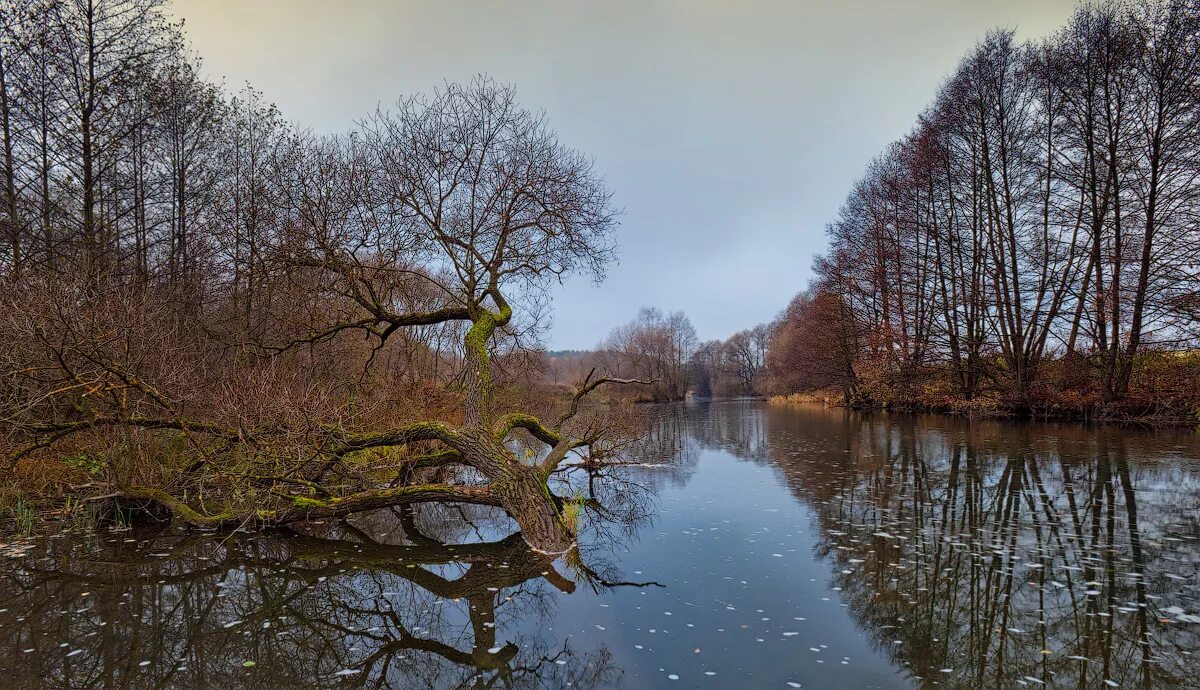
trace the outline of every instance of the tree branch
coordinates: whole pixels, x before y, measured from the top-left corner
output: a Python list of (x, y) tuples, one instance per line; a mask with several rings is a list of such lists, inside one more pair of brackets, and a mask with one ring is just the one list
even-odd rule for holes
[(515, 412), (504, 415), (497, 420), (493, 427), (493, 432), (497, 439), (503, 442), (512, 430), (518, 428), (524, 429), (540, 441), (553, 446), (562, 440), (559, 431), (548, 428), (536, 417), (526, 413)]
[(257, 509), (252, 512), (239, 513), (231, 509), (215, 515), (198, 511), (183, 501), (161, 490), (142, 486), (132, 486), (122, 491), (123, 497), (150, 501), (166, 508), (177, 518), (190, 525), (197, 527), (217, 528), (252, 523), (267, 525), (279, 525), (307, 520), (342, 516), (402, 504), (430, 502), (468, 503), (482, 505), (499, 506), (499, 501), (488, 487), (456, 486), (445, 484), (423, 484), (399, 487), (367, 490), (345, 496), (325, 500), (296, 496), (289, 507), (278, 509)]
[(634, 384), (641, 385), (651, 385), (659, 379), (646, 380), (634, 379), (625, 379), (609, 377), (602, 377), (592, 380), (595, 373), (595, 367), (588, 374), (581, 385), (575, 392), (568, 407), (556, 422), (556, 428), (561, 429), (562, 425), (575, 416), (578, 412), (581, 400), (602, 385), (610, 383), (624, 385)]
[(245, 438), (238, 430), (205, 423), (179, 419), (163, 419), (140, 417), (119, 418), (115, 417), (101, 417), (88, 420), (33, 425), (25, 428), (35, 436), (49, 435), (49, 437), (31, 444), (10, 457), (6, 469), (10, 469), (22, 458), (37, 450), (48, 447), (60, 440), (77, 432), (108, 426), (129, 426), (147, 429), (172, 429), (188, 432), (199, 432), (230, 440), (239, 440)]
[(457, 450), (461, 440), (458, 432), (442, 422), (421, 422), (385, 432), (342, 435), (334, 435), (334, 445), (330, 452), (338, 457), (361, 450), (383, 447), (398, 446), (420, 441), (440, 441)]

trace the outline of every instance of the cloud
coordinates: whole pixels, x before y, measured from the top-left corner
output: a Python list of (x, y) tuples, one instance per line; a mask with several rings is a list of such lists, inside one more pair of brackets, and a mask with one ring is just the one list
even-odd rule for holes
[(1041, 36), (1066, 21), (1074, 0), (904, 2), (798, 2), (791, 0), (651, 0), (470, 2), (465, 0), (320, 2), (309, 0), (176, 0), (174, 5), (211, 76), (224, 76), (232, 86), (249, 80), (299, 125), (338, 132), (378, 104), (482, 72), (516, 85), (526, 106), (544, 109), (565, 142), (594, 156), (626, 212), (619, 235), (622, 259), (601, 289), (574, 282), (557, 293), (551, 347), (589, 347), (646, 304), (686, 310), (704, 339), (719, 337), (773, 317), (804, 284), (812, 256), (824, 247), (824, 230), (851, 184), (874, 154), (907, 131), (938, 85), (976, 39), (992, 26), (1016, 26), (1025, 36)]

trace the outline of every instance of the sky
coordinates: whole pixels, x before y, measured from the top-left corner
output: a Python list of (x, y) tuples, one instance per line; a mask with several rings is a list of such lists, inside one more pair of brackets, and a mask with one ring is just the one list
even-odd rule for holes
[(825, 227), (871, 158), (910, 130), (940, 84), (989, 28), (1012, 28), (1022, 38), (1037, 39), (1065, 24), (1075, 0), (938, 0), (890, 2), (767, 0), (173, 0), (208, 77), (236, 88), (249, 81), (298, 126), (318, 132), (342, 132), (375, 107), (481, 73), (515, 86), (523, 106), (544, 111), (563, 143), (593, 157), (621, 212), (617, 239), (619, 258), (602, 284), (578, 278), (554, 288), (554, 312), (547, 345), (551, 349), (588, 349), (646, 305), (687, 312), (702, 340), (720, 338), (774, 318), (807, 282), (813, 257), (826, 247)]

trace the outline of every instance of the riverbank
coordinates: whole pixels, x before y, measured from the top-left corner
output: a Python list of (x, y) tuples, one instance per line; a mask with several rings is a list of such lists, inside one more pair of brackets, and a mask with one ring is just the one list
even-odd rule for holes
[(939, 364), (905, 367), (868, 361), (856, 362), (851, 376), (828, 377), (810, 389), (773, 396), (773, 403), (813, 402), (865, 410), (895, 410), (989, 418), (1032, 419), (1087, 423), (1107, 422), (1159, 426), (1198, 426), (1200, 420), (1200, 353), (1159, 351), (1143, 353), (1134, 360), (1124, 394), (1105, 393), (1116, 386), (1105, 384), (1101, 365), (1084, 357), (1067, 357), (1043, 360), (1028, 383), (1018, 388), (1000, 360), (988, 360), (969, 376), (949, 365)]
[(1083, 424), (1100, 423), (1128, 424), (1158, 427), (1200, 427), (1200, 407), (1189, 406), (1190, 401), (1130, 399), (1106, 403), (1084, 403), (1067, 392), (1062, 396), (1033, 405), (1021, 406), (996, 397), (984, 396), (970, 400), (946, 397), (924, 399), (912, 397), (901, 400), (875, 400), (862, 396), (849, 403), (841, 392), (830, 390), (819, 390), (810, 392), (769, 396), (768, 401), (772, 405), (817, 404), (863, 411), (895, 411), (936, 414), (991, 419), (1027, 419), (1047, 421), (1072, 422)]
[[(674, 407), (654, 417), (646, 433), (673, 451), (667, 466), (614, 468), (597, 482), (639, 482), (633, 510), (588, 511), (578, 565), (533, 553), (503, 517), (456, 511), (360, 514), (350, 521), (259, 532), (198, 533), (142, 523), (114, 531), (69, 530), (0, 550), (0, 660), (9, 687), (214, 687), (336, 687), (346, 683), (450, 690), (476, 678), (486, 684), (512, 668), (530, 669), (548, 687), (675, 689), (682, 687), (864, 687), (906, 689), (929, 677), (951, 687), (976, 687), (980, 676), (1013, 688), (1038, 675), (1064, 687), (1184, 686), (1200, 672), (1196, 656), (1165, 653), (1157, 664), (1138, 653), (1143, 632), (1164, 650), (1192, 648), (1199, 600), (1185, 564), (1194, 561), (1196, 539), (1185, 509), (1200, 500), (1200, 435), (1156, 431), (987, 421), (980, 423), (933, 415), (844, 419), (842, 413), (812, 406), (766, 408), (754, 402)], [(1111, 609), (1111, 618), (1076, 614), (1098, 601), (1133, 602)], [(1094, 634), (1111, 619), (1117, 635)], [(602, 560), (604, 580), (586, 578)], [(1056, 632), (1050, 643), (1035, 633), (1042, 628)], [(1107, 668), (1077, 658), (1112, 659)]]

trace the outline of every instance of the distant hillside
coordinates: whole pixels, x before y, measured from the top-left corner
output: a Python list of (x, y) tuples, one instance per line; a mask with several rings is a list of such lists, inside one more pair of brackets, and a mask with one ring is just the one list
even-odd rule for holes
[(569, 349), (567, 350), (557, 350), (547, 351), (547, 355), (552, 358), (567, 358), (584, 356), (589, 354), (593, 351), (587, 350), (579, 350)]

